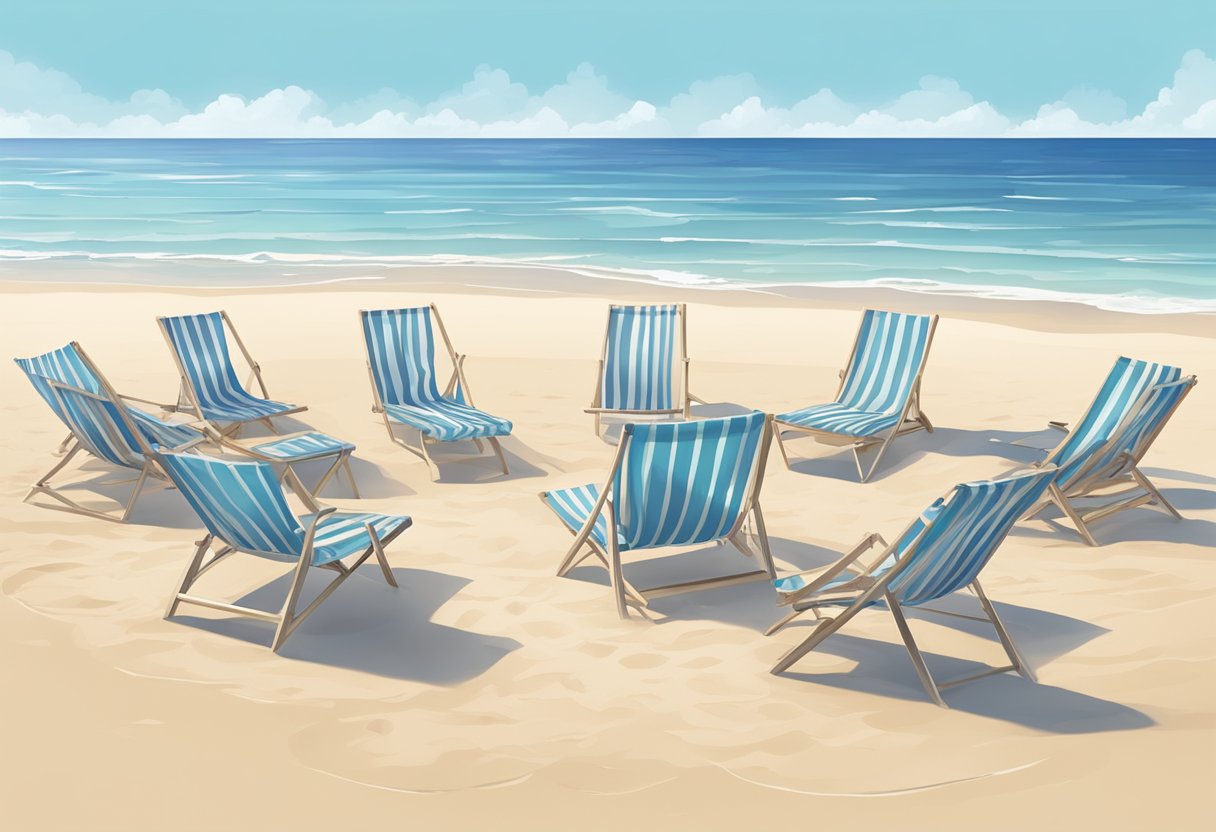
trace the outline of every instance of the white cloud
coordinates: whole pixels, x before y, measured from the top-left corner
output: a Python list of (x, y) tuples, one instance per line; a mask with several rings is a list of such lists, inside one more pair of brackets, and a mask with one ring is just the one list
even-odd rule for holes
[(535, 94), (501, 68), (480, 66), (462, 86), (421, 105), (391, 87), (331, 107), (312, 91), (295, 86), (274, 89), (251, 99), (225, 93), (194, 113), (163, 89), (139, 90), (120, 101), (89, 93), (68, 74), (19, 60), (0, 50), (0, 136), (338, 137), (789, 136), (1216, 136), (1216, 62), (1197, 49), (1185, 53), (1171, 83), (1139, 111), (1129, 115), (1128, 103), (1108, 91), (1088, 86), (1074, 87), (1024, 120), (1010, 118), (951, 79), (926, 74), (913, 88), (877, 107), (846, 101), (825, 87), (787, 106), (773, 101), (750, 74), (732, 75), (696, 82), (666, 102), (638, 100), (615, 90), (589, 63), (580, 64), (560, 83)]

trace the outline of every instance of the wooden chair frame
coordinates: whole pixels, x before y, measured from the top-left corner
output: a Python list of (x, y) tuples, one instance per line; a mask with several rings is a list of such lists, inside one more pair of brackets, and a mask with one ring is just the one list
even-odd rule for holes
[[(729, 575), (638, 589), (625, 578), (618, 541), (615, 507), (611, 492), (632, 438), (632, 434), (626, 434), (618, 445), (607, 479), (587, 520), (578, 531), (570, 531), (576, 537), (557, 569), (557, 576), (562, 577), (589, 557), (595, 556), (608, 571), (617, 612), (622, 619), (628, 618), (628, 606), (646, 609), (650, 600), (691, 591), (716, 588), (766, 579), (775, 580), (776, 574), (759, 499), (772, 435), (771, 417), (767, 417), (756, 460), (748, 481), (747, 491), (741, 504), (739, 516), (731, 530), (717, 542), (728, 541), (747, 558), (759, 556), (763, 569)], [(607, 547), (602, 546), (590, 535), (601, 512), (605, 512), (609, 531)], [(744, 526), (750, 517), (754, 526), (758, 552), (751, 550), (743, 539)], [(538, 494), (543, 503), (549, 495), (548, 491)]]
[[(278, 435), (279, 431), (273, 423), (272, 419), (307, 411), (307, 406), (302, 405), (267, 416), (230, 422), (224, 427), (208, 419), (203, 413), (199, 396), (165, 325), (166, 316), (159, 316), (157, 321), (178, 370), (180, 387), (178, 410), (187, 410), (194, 413), (199, 420), (211, 424), (219, 435), (226, 437), (236, 437), (245, 426), (253, 422), (260, 422), (272, 433)], [(260, 364), (253, 358), (225, 310), (220, 310), (219, 315), (251, 372), (245, 382), (245, 387), (255, 380), (263, 399), (271, 400), (261, 372)]]
[[(320, 605), (339, 586), (374, 554), (386, 583), (396, 589), (398, 585), (386, 558), (383, 547), (409, 526), (404, 525), (387, 538), (381, 539), (371, 524), (364, 524), (371, 545), (349, 565), (336, 561), (313, 567), (314, 539), (321, 520), (336, 511), (336, 507), (324, 507), (313, 499), (291, 470), (287, 469), (285, 477), (291, 480), (291, 486), (310, 511), (317, 512), (306, 532), (302, 552), (292, 572), (292, 579), (284, 602), (278, 614), (208, 598), (189, 592), (200, 576), (234, 553), (241, 552), (280, 561), (287, 559), (279, 553), (263, 552), (237, 547), (209, 533), (195, 543), (195, 550), (178, 586), (169, 600), (164, 619), (169, 620), (175, 615), (180, 605), (185, 603), (235, 615), (274, 623), (276, 627), (271, 648), (277, 654), (287, 639)], [(296, 609), (309, 570), (314, 568), (332, 570), (338, 574), (304, 609), (297, 613)]]
[[(421, 430), (398, 422), (400, 427), (416, 431), (419, 435), (419, 442), (416, 448), (394, 433), (393, 424), (383, 404), (372, 367), (372, 359), (365, 334), (363, 340), (367, 363), (367, 369), (373, 396), (373, 412), (381, 416), (390, 440), (423, 459), (433, 482), (439, 478), (438, 466), (428, 450), (428, 445), (440, 444), (440, 440), (428, 437)], [(476, 407), (463, 368), (467, 354), (458, 354), (454, 349), (436, 305), (432, 302), (428, 307), (449, 358), (453, 366), (452, 374), (441, 394), (446, 398), (452, 397), (458, 385), (462, 391), (465, 402), (469, 407)], [(485, 437), (497, 459), (504, 476), (509, 475), (509, 469), (498, 437)], [(485, 449), (481, 439), (471, 439), (479, 453), (484, 453)], [(368, 310), (360, 310), (360, 331), (363, 332), (363, 317)]]
[[(780, 599), (779, 604), (792, 609), (770, 627), (764, 635), (776, 633), (803, 613), (811, 611), (817, 619), (815, 630), (800, 643), (786, 652), (769, 671), (779, 675), (816, 648), (862, 610), (882, 600), (891, 612), (908, 655), (927, 694), (936, 705), (949, 708), (941, 695), (944, 690), (988, 676), (1014, 671), (1030, 681), (1037, 682), (1037, 678), (1022, 656), (976, 578), (968, 586), (980, 603), (983, 617), (917, 605), (913, 608), (928, 613), (990, 624), (994, 629), (1009, 661), (1007, 665), (987, 666), (981, 671), (940, 683), (934, 679), (914, 638), (900, 603), (888, 589), (891, 581), (909, 567), (920, 544), (936, 521), (931, 519), (907, 546), (903, 554), (890, 569), (876, 576), (875, 572), (896, 550), (895, 544), (890, 544), (878, 533), (869, 534), (831, 566), (818, 572), (818, 576), (804, 587)], [(859, 568), (853, 564), (876, 545), (882, 546), (880, 555), (867, 566)], [(853, 577), (823, 592), (827, 584), (846, 572)], [(822, 616), (821, 607), (838, 607), (848, 605), (835, 616)], [(914, 519), (895, 540), (901, 541), (916, 524)]]
[(689, 385), (690, 363), (687, 346), (687, 303), (675, 304), (679, 335), (675, 340), (677, 368), (676, 373), (680, 379), (679, 395), (672, 398), (682, 404), (676, 408), (653, 410), (621, 410), (602, 407), (602, 393), (613, 309), (636, 308), (636, 305), (611, 304), (609, 309), (597, 372), (592, 404), (583, 411), (594, 416), (593, 430), (597, 437), (601, 436), (601, 420), (603, 416), (668, 416), (684, 420), (691, 419), (691, 403), (706, 404), (704, 400), (692, 394)]
[[(120, 397), (78, 342), (70, 342), (98, 381), (102, 394), (98, 394), (51, 379), (45, 380), (57, 396), (60, 390), (66, 390), (99, 402), (112, 404), (124, 426), (134, 439), (145, 462), (134, 479), (134, 485), (126, 502), (118, 513), (87, 508), (72, 500), (51, 484), (51, 480), (71, 462), (85, 448), (72, 432), (63, 443), (66, 452), (53, 467), (38, 479), (26, 494), (24, 501), (29, 502), (37, 495), (44, 495), (55, 500), (60, 504), (34, 503), (40, 507), (70, 512), (108, 521), (122, 523), (128, 520), (149, 478), (164, 481), (168, 480), (154, 460), (155, 455), (123, 405), (124, 397)], [(188, 450), (206, 440), (201, 433), (197, 440), (178, 446), (174, 451)], [(125, 438), (110, 433), (110, 439), (126, 444)], [(131, 480), (118, 480), (114, 484), (120, 484)]]
[[(1090, 460), (1079, 469), (1071, 484), (1064, 489), (1056, 483), (1049, 486), (1047, 498), (1031, 509), (1023, 519), (1032, 519), (1053, 504), (1071, 521), (1081, 538), (1090, 546), (1100, 545), (1089, 526), (1094, 522), (1123, 510), (1144, 506), (1156, 509), (1178, 520), (1183, 519), (1181, 514), (1138, 467), (1141, 460), (1178, 408), (1197, 384), (1197, 377), (1193, 375), (1148, 388), (1142, 395), (1139, 403), (1130, 409), (1124, 420), (1107, 441), (1091, 452)], [(1124, 434), (1144, 403), (1156, 388), (1175, 384), (1185, 384), (1186, 388), (1152, 432), (1142, 437), (1136, 446), (1103, 465), (1099, 464), (1107, 451), (1124, 440)], [(1089, 509), (1080, 508), (1076, 501), (1089, 497), (1107, 500), (1100, 505)], [(1048, 463), (1067, 440), (1067, 436), (1048, 455), (1043, 464)]]
[[(776, 441), (787, 469), (792, 467), (782, 436), (782, 430), (790, 430), (810, 436), (824, 444), (847, 445), (852, 452), (861, 483), (867, 482), (877, 468), (887, 449), (896, 437), (922, 430), (932, 433), (935, 427), (922, 409), (920, 399), (923, 374), (930, 353), (939, 319), (939, 315), (932, 315), (925, 348), (907, 399), (901, 411), (899, 422), (883, 434), (861, 438), (807, 427), (786, 422), (774, 418)], [(838, 373), (839, 383), (835, 397), (839, 398), (849, 373), (856, 359), (856, 350), (860, 341), (861, 329), (859, 325), (846, 367)], [(861, 453), (876, 446), (878, 451), (868, 469), (863, 467)]]

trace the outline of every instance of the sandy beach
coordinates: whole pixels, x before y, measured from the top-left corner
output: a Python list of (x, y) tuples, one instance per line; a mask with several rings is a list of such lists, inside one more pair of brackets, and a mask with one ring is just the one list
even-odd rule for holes
[[(177, 397), (176, 373), (154, 317), (226, 309), (261, 367), (272, 398), (309, 406), (294, 422), (357, 443), (354, 469), (365, 499), (353, 502), (340, 482), (325, 491), (326, 503), (413, 516), (415, 525), (387, 550), (401, 589), (386, 588), (373, 565), (339, 589), (275, 656), (269, 625), (186, 608), (171, 622), (161, 615), (202, 527), (176, 491), (155, 487), (124, 526), (22, 504), (28, 486), (51, 465), (64, 429), (12, 364), (3, 374), (3, 459), (0, 475), (0, 659), (8, 669), (0, 700), (7, 717), (0, 766), (0, 805), (11, 829), (362, 829), (402, 822), (418, 829), (596, 829), (638, 825), (718, 831), (753, 824), (893, 823), (905, 828), (1062, 829), (1082, 822), (1106, 829), (1210, 829), (1206, 787), (1216, 766), (1216, 641), (1211, 624), (1216, 583), (1216, 453), (1210, 441), (1216, 374), (1216, 327), (1211, 316), (1118, 314), (1071, 304), (989, 300), (874, 290), (820, 290), (802, 295), (689, 289), (567, 275), (557, 270), (477, 270), (463, 265), (292, 290), (77, 286), (67, 280), (4, 284), (0, 332), (5, 357), (30, 356), (78, 340), (121, 392), (162, 401)], [(761, 498), (780, 571), (823, 566), (869, 531), (892, 535), (955, 482), (991, 477), (1041, 456), (1010, 441), (1048, 446), (1059, 438), (1045, 423), (1078, 418), (1119, 354), (1176, 364), (1201, 379), (1142, 466), (1186, 517), (1182, 522), (1143, 508), (1100, 522), (1096, 549), (1054, 519), (1019, 524), (984, 574), (988, 592), (1041, 682), (1001, 674), (949, 692), (947, 711), (927, 700), (887, 613), (873, 610), (781, 677), (767, 669), (808, 632), (809, 622), (763, 637), (778, 613), (774, 591), (763, 582), (655, 600), (652, 619), (618, 620), (599, 567), (553, 576), (570, 536), (535, 496), (543, 489), (603, 481), (614, 447), (594, 436), (588, 414), (607, 302), (687, 301), (693, 391), (707, 401), (693, 416), (784, 410), (831, 399), (864, 305), (941, 314), (922, 398), (937, 431), (901, 438), (872, 482), (859, 485), (847, 454), (800, 439), (793, 471), (773, 452)], [(441, 311), (480, 406), (516, 423), (504, 445), (512, 475), (465, 448), (439, 454), (441, 479), (432, 483), (422, 462), (389, 442), (372, 404), (356, 311), (435, 303)], [(946, 678), (1002, 655), (984, 630), (916, 615), (911, 623), (934, 671)], [(276, 606), (287, 584), (283, 566), (243, 557), (211, 577), (213, 594)], [(711, 548), (636, 564), (642, 585), (738, 568), (738, 555)], [(75, 492), (93, 501), (125, 493), (122, 486)], [(105, 468), (91, 462), (82, 475), (104, 478)]]

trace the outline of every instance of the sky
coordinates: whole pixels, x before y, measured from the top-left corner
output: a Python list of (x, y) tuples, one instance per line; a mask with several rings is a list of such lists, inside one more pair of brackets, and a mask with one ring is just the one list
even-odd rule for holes
[(37, 0), (8, 0), (0, 18), (0, 136), (335, 136), (1084, 135), (1216, 136), (1216, 0), (600, 0), (343, 0), (177, 0)]

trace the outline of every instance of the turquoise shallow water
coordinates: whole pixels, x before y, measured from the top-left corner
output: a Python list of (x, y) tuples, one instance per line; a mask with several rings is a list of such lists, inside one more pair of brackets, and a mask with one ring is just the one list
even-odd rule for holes
[(149, 261), (222, 263), (228, 280), (240, 280), (242, 262), (407, 264), (450, 259), (491, 263), (542, 262), (608, 274), (702, 286), (875, 285), (1009, 297), (1053, 297), (1142, 312), (1216, 310), (1216, 140), (384, 140), (310, 141), (0, 140), (0, 263), (10, 278), (30, 261)]

